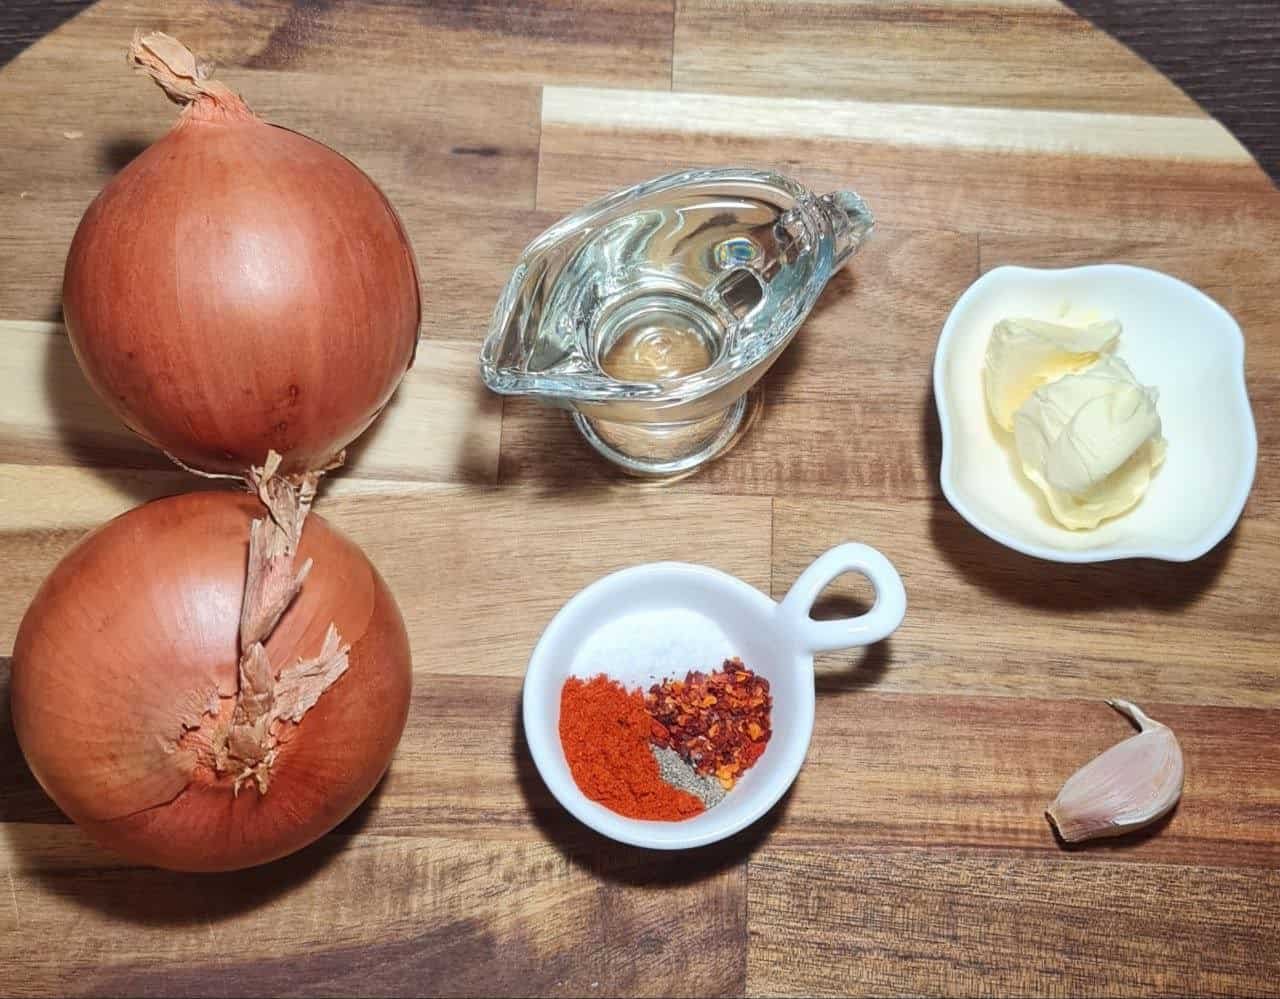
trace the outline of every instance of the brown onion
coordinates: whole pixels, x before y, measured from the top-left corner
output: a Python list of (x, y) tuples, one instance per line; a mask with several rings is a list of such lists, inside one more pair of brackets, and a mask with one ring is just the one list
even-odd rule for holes
[(19, 629), (12, 664), (11, 697), (15, 733), (34, 775), (56, 803), (97, 841), (139, 862), (183, 870), (230, 870), (276, 859), (318, 838), (352, 812), (373, 788), (388, 765), (406, 720), (411, 684), (410, 652), (401, 615), (385, 583), (358, 547), (318, 517), (309, 518), (298, 545), (299, 558), (313, 558), (318, 566), (264, 642), (279, 694), (288, 667), (319, 655), (333, 626), (349, 646), (345, 671), (330, 679), (298, 721), (277, 718), (270, 726), (271, 758), (253, 780), (232, 768), (219, 771), (216, 748), (240, 702), (249, 694), (239, 676), (241, 607), (245, 595), (246, 537), (262, 506), (248, 495), (215, 492), (161, 499), (130, 511), (88, 535), (60, 563), (40, 588)]
[(263, 121), (232, 91), (207, 77), (207, 67), (168, 35), (136, 37), (130, 54), (183, 109), (173, 129), (122, 169), (89, 206), (72, 243), (64, 275), (63, 312), (72, 345), (89, 381), (116, 414), (141, 436), (185, 464), (206, 472), (239, 474), (265, 463), (270, 449), (283, 455), (282, 475), (324, 468), (377, 417), (412, 361), (421, 314), (414, 255), (396, 213), (378, 187), (354, 164), (319, 142)]

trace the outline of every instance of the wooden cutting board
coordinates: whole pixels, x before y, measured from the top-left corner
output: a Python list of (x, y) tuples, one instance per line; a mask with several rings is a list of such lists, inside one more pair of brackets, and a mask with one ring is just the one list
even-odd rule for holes
[[(337, 147), (371, 173), (401, 211), (419, 255), (425, 296), (423, 349), (393, 405), (323, 492), (318, 508), (363, 544), (399, 596), (413, 641), (416, 684), (410, 721), (390, 776), (353, 818), (310, 850), (262, 870), (200, 878), (133, 868), (89, 844), (35, 786), (6, 720), (0, 730), (0, 992), (12, 994), (891, 994), (1275, 994), (1280, 980), (1280, 521), (1280, 195), (1232, 138), (1140, 59), (1051, 0), (762, 3), (691, 0), (547, 0), (531, 4), (102, 1), (0, 71), (0, 651), (6, 652), (37, 583), (85, 530), (144, 500), (197, 485), (114, 422), (84, 384), (58, 322), (62, 258), (82, 210), (111, 174), (169, 127), (175, 110), (123, 63), (135, 26), (166, 30), (213, 57), (258, 111)], [(1224, 544), (1194, 564), (1049, 565), (1004, 550), (969, 528), (941, 498), (930, 370), (936, 336), (953, 301), (982, 272), (1001, 263), (1060, 265), (1115, 260), (1157, 267), (1200, 286), (1234, 312), (1248, 336), (1248, 382), (1262, 442), (1258, 478), (1241, 524)], [(703, 474), (666, 490), (639, 490), (593, 458), (560, 414), (485, 393), (475, 359), (495, 297), (523, 244), (561, 214), (610, 189), (692, 163), (774, 166), (820, 189), (854, 186), (874, 206), (882, 229), (836, 281), (767, 383), (764, 417), (735, 451)], [(672, 558), (715, 565), (779, 596), (814, 555), (847, 538), (874, 543), (899, 565), (911, 598), (908, 619), (892, 640), (863, 653), (820, 657), (817, 726), (808, 764), (787, 799), (753, 830), (692, 855), (651, 855), (605, 842), (557, 807), (534, 772), (516, 722), (521, 674), (534, 639), (563, 599), (601, 574), (635, 562)], [(1066, 852), (1041, 816), (1065, 776), (1129, 730), (1099, 699), (1132, 698), (1178, 732), (1189, 769), (1182, 807), (1155, 832)], [(864, 601), (858, 584), (837, 581), (826, 603), (834, 614)]]

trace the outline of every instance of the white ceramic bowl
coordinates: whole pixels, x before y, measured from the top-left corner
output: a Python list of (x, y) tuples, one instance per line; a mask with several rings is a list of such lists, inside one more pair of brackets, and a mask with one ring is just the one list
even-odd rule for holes
[[(964, 292), (945, 322), (934, 359), (934, 390), (942, 431), (941, 487), (949, 502), (969, 523), (998, 542), (1029, 555), (1060, 562), (1092, 562), (1135, 557), (1187, 562), (1206, 553), (1231, 531), (1245, 504), (1256, 470), (1257, 438), (1244, 377), (1244, 341), (1234, 317), (1196, 288), (1160, 272), (1127, 265), (1107, 264), (1055, 270), (1005, 266), (990, 270)], [(994, 323), (1012, 315), (1054, 320), (1063, 306), (1095, 310), (1123, 325), (1117, 350), (1141, 383), (1159, 388), (1159, 411), (1169, 451), (1143, 499), (1131, 510), (1088, 531), (1071, 531), (1055, 522), (1040, 491), (1022, 475), (1010, 439), (988, 415), (982, 377), (985, 351)]]
[[(906, 599), (900, 576), (884, 556), (863, 544), (844, 544), (825, 553), (802, 574), (780, 604), (733, 576), (706, 567), (676, 562), (646, 564), (616, 572), (593, 583), (570, 599), (548, 625), (532, 653), (523, 688), (523, 723), (532, 758), (546, 786), (570, 813), (601, 834), (628, 844), (657, 849), (683, 849), (707, 844), (728, 837), (762, 817), (790, 787), (804, 762), (814, 722), (813, 653), (870, 644), (891, 635), (905, 615)], [(696, 668), (710, 672), (735, 655), (770, 683), (772, 698), (772, 738), (762, 756), (720, 804), (693, 818), (673, 823), (626, 818), (584, 796), (575, 783), (562, 750), (558, 732), (561, 690), (569, 675), (588, 678), (603, 672), (629, 688), (649, 685)], [(814, 621), (809, 614), (814, 601), (830, 581), (851, 570), (869, 578), (877, 594), (873, 608), (859, 617), (836, 621)]]

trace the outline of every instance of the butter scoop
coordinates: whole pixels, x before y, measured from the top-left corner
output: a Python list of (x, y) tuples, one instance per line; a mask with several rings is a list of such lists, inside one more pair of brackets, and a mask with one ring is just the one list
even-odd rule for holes
[(996, 323), (987, 347), (984, 371), (984, 381), (988, 405), (995, 422), (1008, 432), (1014, 430), (1014, 414), (1038, 387), (1096, 363), (1102, 355), (1113, 350), (1121, 332), (1121, 324), (1113, 319), (1077, 325), (1026, 318), (1007, 318)]
[(1162, 463), (1166, 449), (1157, 408), (1158, 392), (1154, 387), (1141, 386), (1122, 359), (1109, 355), (1084, 370), (1065, 375), (1035, 390), (1014, 414), (1015, 445), (1026, 476), (1043, 491), (1054, 517), (1067, 528), (1088, 529), (1133, 507), (1146, 492), (1153, 470)]

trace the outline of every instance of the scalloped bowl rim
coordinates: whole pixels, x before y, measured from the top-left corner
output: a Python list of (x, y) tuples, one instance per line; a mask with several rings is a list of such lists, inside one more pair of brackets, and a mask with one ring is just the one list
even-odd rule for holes
[[(933, 389), (942, 438), (940, 477), (942, 492), (953, 508), (973, 527), (1004, 546), (1036, 558), (1063, 563), (1089, 563), (1138, 558), (1184, 563), (1199, 558), (1214, 548), (1232, 531), (1243, 511), (1256, 474), (1257, 433), (1246, 385), (1244, 336), (1237, 321), (1223, 306), (1189, 283), (1154, 269), (1119, 263), (1105, 263), (1066, 268), (1042, 268), (1003, 264), (982, 274), (960, 295), (945, 321), (936, 347), (933, 369)], [(965, 310), (989, 291), (991, 284), (1012, 278), (1046, 282), (1072, 276), (1104, 273), (1126, 275), (1137, 281), (1165, 282), (1171, 294), (1195, 297), (1222, 321), (1216, 332), (1232, 355), (1235, 391), (1232, 400), (1244, 439), (1245, 458), (1219, 512), (1194, 541), (1183, 544), (1170, 543), (1162, 545), (1118, 544), (1086, 548), (1061, 548), (1030, 541), (990, 521), (970, 503), (952, 471), (958, 455), (946, 369)], [(1125, 356), (1124, 332), (1118, 352)]]

